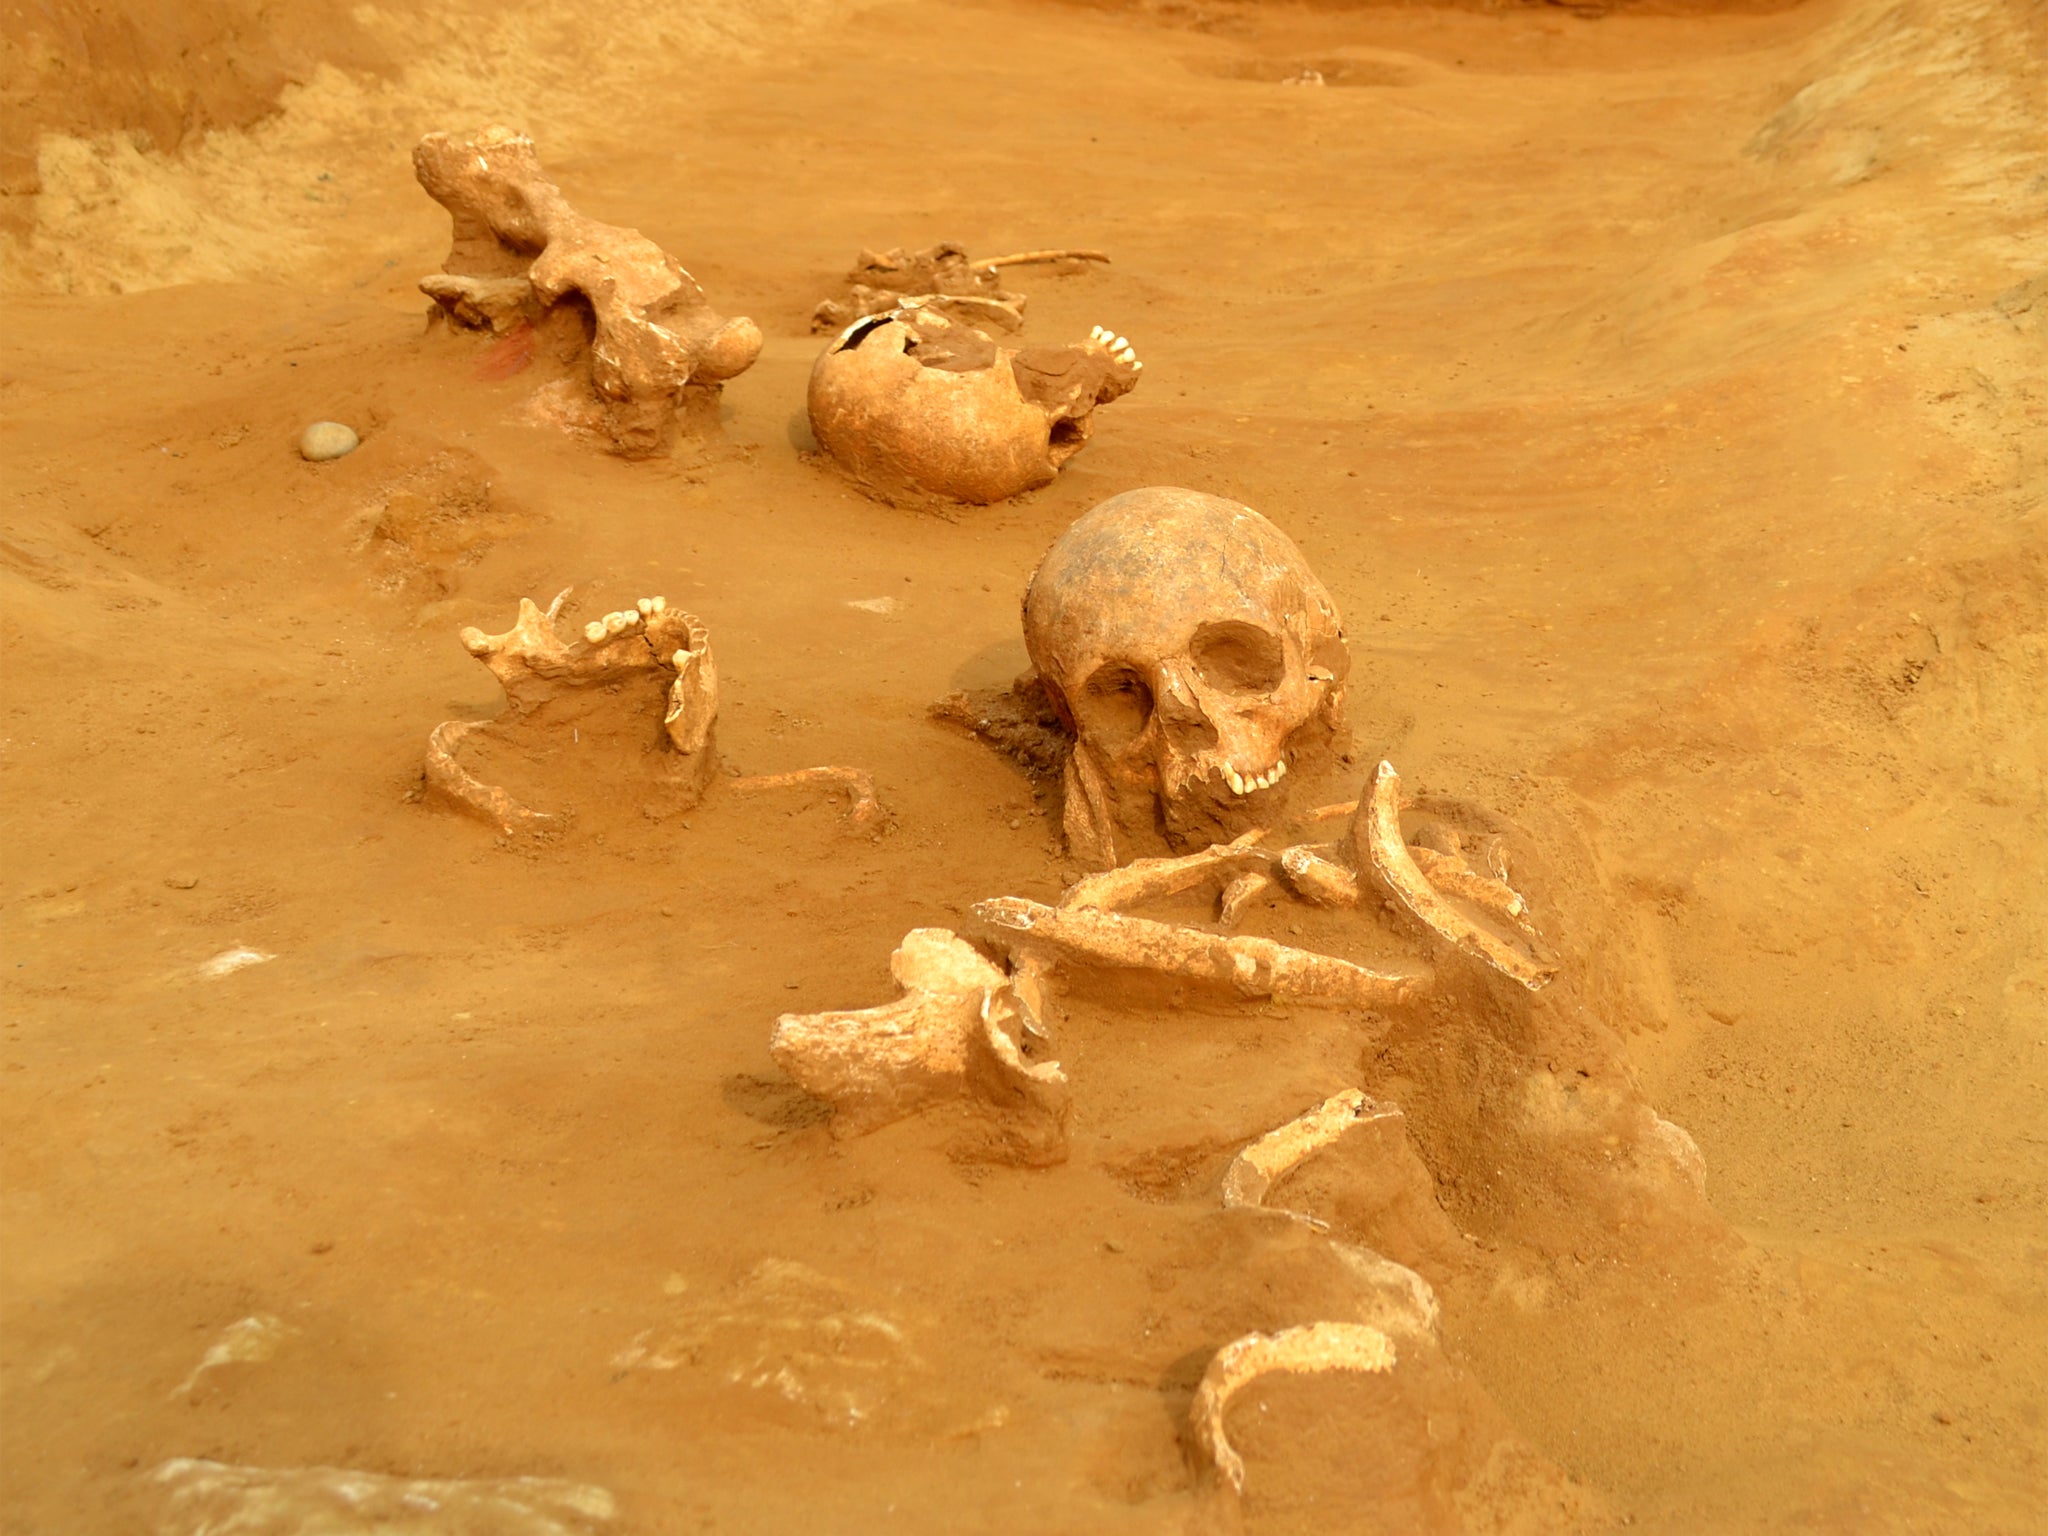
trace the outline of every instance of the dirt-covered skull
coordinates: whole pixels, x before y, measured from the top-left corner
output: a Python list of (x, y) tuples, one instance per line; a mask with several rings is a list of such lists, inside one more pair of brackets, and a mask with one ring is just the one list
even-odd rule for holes
[(1175, 850), (1195, 849), (1274, 822), (1284, 811), (1290, 773), (1328, 752), (1342, 725), (1343, 682), (1350, 665), (1336, 606), (1293, 542), (1256, 511), (1230, 500), (1180, 488), (1150, 488), (1124, 493), (1096, 506), (1069, 527), (1043, 559), (1024, 597), (1025, 640), (1041, 684), (1075, 741), (1066, 772), (1066, 832), (1074, 856), (1105, 867), (1161, 837)]
[(859, 483), (885, 497), (936, 496), (972, 504), (989, 504), (1048, 483), (1090, 437), (1094, 409), (1132, 390), (1142, 369), (1127, 340), (1098, 326), (1085, 343), (1063, 347), (1005, 347), (970, 324), (948, 318), (937, 300), (909, 302), (893, 311), (857, 321), (842, 332), (815, 364), (807, 396), (810, 425), (820, 446)]

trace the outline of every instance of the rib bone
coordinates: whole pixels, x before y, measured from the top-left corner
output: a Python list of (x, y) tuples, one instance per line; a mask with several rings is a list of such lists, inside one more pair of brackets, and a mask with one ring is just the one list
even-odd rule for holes
[[(1401, 1116), (1398, 1109), (1371, 1099), (1357, 1089), (1342, 1090), (1308, 1112), (1256, 1140), (1239, 1153), (1225, 1174), (1221, 1195), (1226, 1208), (1260, 1208), (1273, 1183), (1306, 1158), (1337, 1140), (1360, 1123)], [(1326, 1224), (1295, 1212), (1286, 1213), (1319, 1228)]]
[(501, 833), (508, 835), (524, 832), (538, 835), (558, 825), (561, 818), (529, 809), (501, 787), (483, 783), (461, 766), (454, 755), (464, 737), (488, 722), (451, 720), (442, 723), (430, 733), (424, 768), (427, 786), (450, 799), (458, 806), (495, 825)]
[(1228, 1441), (1224, 1420), (1231, 1398), (1253, 1379), (1275, 1372), (1306, 1374), (1340, 1370), (1370, 1373), (1388, 1373), (1396, 1363), (1395, 1345), (1385, 1332), (1361, 1323), (1320, 1322), (1267, 1334), (1254, 1332), (1220, 1348), (1205, 1372), (1190, 1409), (1191, 1431), (1195, 1442), (1233, 1493), (1242, 1494), (1245, 1480), (1244, 1463)]
[(1367, 861), (1397, 899), (1421, 922), (1465, 953), (1483, 960), (1531, 991), (1539, 990), (1557, 975), (1558, 965), (1538, 958), (1502, 938), (1461, 911), (1427, 880), (1403, 838), (1399, 820), (1399, 776), (1390, 762), (1380, 762), (1369, 796), (1362, 800), (1350, 826), (1354, 860), (1363, 868)]

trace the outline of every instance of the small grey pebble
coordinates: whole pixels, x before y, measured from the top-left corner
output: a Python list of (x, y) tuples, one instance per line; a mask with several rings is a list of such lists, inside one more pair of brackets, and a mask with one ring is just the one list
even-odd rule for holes
[(195, 875), (181, 874), (167, 877), (164, 882), (167, 887), (178, 890), (190, 890), (195, 888), (199, 882)]
[(321, 421), (310, 424), (303, 432), (299, 441), (299, 451), (306, 460), (316, 462), (331, 460), (347, 455), (359, 445), (358, 435), (345, 424), (332, 421)]

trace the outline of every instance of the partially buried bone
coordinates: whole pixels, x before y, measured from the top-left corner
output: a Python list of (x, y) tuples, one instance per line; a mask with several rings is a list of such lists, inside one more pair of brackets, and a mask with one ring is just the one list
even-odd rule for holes
[(871, 827), (882, 819), (883, 811), (868, 774), (861, 770), (842, 766), (820, 766), (772, 774), (735, 777), (728, 781), (731, 788), (744, 792), (795, 787), (816, 784), (839, 790), (847, 796), (849, 820), (857, 827)]
[(1264, 873), (1272, 867), (1274, 855), (1255, 845), (1263, 834), (1255, 830), (1229, 843), (1217, 844), (1201, 852), (1176, 858), (1140, 859), (1107, 871), (1081, 876), (1062, 896), (1058, 905), (1064, 909), (1115, 910), (1189, 890), (1223, 877), (1233, 880), (1242, 873)]
[[(1233, 927), (1249, 903), (1277, 884), (1316, 907), (1356, 909), (1366, 894), (1361, 878), (1369, 871), (1435, 934), (1535, 991), (1559, 969), (1523, 923), (1528, 904), (1502, 879), (1480, 874), (1466, 863), (1458, 833), (1433, 823), (1417, 832), (1440, 846), (1411, 848), (1402, 840), (1398, 775), (1383, 763), (1368, 797), (1347, 807), (1353, 822), (1343, 843), (1305, 844), (1276, 851), (1260, 846), (1267, 834), (1258, 828), (1195, 853), (1166, 858), (1143, 858), (1077, 879), (1053, 908), (1010, 897), (983, 902), (973, 910), (1018, 954), (1032, 954), (1041, 965), (1060, 959), (1228, 983), (1241, 993), (1363, 1007), (1411, 1001), (1433, 986), (1427, 968), (1407, 965), (1365, 965), (1258, 937), (1218, 935), (1196, 927), (1129, 916), (1122, 910), (1207, 885), (1219, 885), (1219, 925)], [(1512, 938), (1495, 932), (1485, 920), (1462, 911), (1456, 897), (1508, 922)], [(1482, 849), (1490, 868), (1505, 872), (1504, 854), (1492, 839)]]
[[(1430, 882), (1403, 837), (1400, 824), (1399, 777), (1390, 762), (1380, 763), (1369, 795), (1360, 801), (1350, 827), (1353, 860), (1359, 868), (1371, 867), (1395, 898), (1431, 930), (1466, 953), (1480, 959), (1534, 992), (1556, 977), (1558, 964), (1534, 952), (1533, 940), (1525, 935), (1511, 941), (1460, 909)], [(1511, 890), (1508, 895), (1525, 907)]]
[(712, 310), (701, 287), (679, 262), (637, 231), (599, 222), (575, 211), (542, 171), (532, 139), (505, 128), (491, 126), (465, 139), (431, 133), (414, 149), (414, 168), (421, 186), (452, 215), (453, 241), (445, 270), (420, 284), (455, 326), (507, 331), (522, 323), (558, 327), (566, 335), (582, 336), (580, 309), (589, 315), (588, 383), (603, 408), (604, 428), (619, 452), (640, 457), (660, 450), (688, 391), (708, 397), (754, 362), (763, 343), (760, 331), (749, 318), (727, 319)]
[(1056, 1062), (1029, 1063), (1009, 1030), (1024, 1023), (1009, 975), (948, 929), (913, 929), (891, 958), (891, 971), (904, 994), (896, 1001), (865, 1009), (782, 1015), (770, 1037), (770, 1054), (798, 1085), (835, 1106), (834, 1131), (850, 1136), (870, 1131), (941, 1101), (966, 1098), (1021, 1122), (1018, 1146), (1042, 1154), (1034, 1160), (1052, 1161), (1054, 1150), (1063, 1152), (1067, 1096), (1065, 1075)]
[(1402, 964), (1372, 967), (1253, 936), (1222, 936), (1189, 927), (1084, 908), (1051, 907), (1018, 898), (999, 898), (976, 903), (972, 910), (1010, 945), (1088, 964), (1150, 971), (1228, 985), (1245, 997), (1268, 997), (1364, 1009), (1411, 1002), (1428, 991), (1432, 978), (1425, 968)]
[[(1356, 1089), (1340, 1091), (1312, 1110), (1258, 1139), (1238, 1154), (1225, 1173), (1221, 1195), (1226, 1208), (1262, 1208), (1270, 1187), (1300, 1162), (1342, 1137), (1362, 1122), (1399, 1117), (1399, 1109), (1371, 1099)], [(1286, 1213), (1319, 1228), (1327, 1225), (1318, 1218), (1291, 1211)]]
[(1190, 1408), (1190, 1429), (1197, 1448), (1233, 1493), (1242, 1493), (1245, 1482), (1245, 1464), (1229, 1442), (1224, 1421), (1232, 1397), (1252, 1380), (1275, 1372), (1298, 1374), (1339, 1371), (1379, 1374), (1392, 1371), (1396, 1363), (1395, 1345), (1385, 1332), (1361, 1323), (1319, 1322), (1269, 1333), (1254, 1332), (1220, 1348), (1205, 1372)]
[(1020, 265), (1057, 264), (1077, 268), (1082, 262), (1108, 262), (1105, 253), (1083, 250), (1042, 250), (1018, 252), (976, 261), (958, 243), (942, 242), (922, 251), (863, 251), (846, 277), (847, 297), (822, 301), (811, 319), (814, 332), (836, 331), (861, 318), (891, 310), (909, 298), (919, 298), (991, 320), (1008, 331), (1021, 327), (1025, 296), (1001, 288), (1001, 268)]
[(465, 1480), (407, 1478), (367, 1470), (326, 1467), (266, 1468), (179, 1457), (163, 1463), (146, 1477), (164, 1499), (156, 1536), (457, 1536), (593, 1536), (612, 1527), (618, 1511), (612, 1494), (600, 1487), (549, 1477), (527, 1476)]
[[(718, 674), (705, 624), (657, 595), (585, 623), (580, 636), (561, 635), (555, 626), (567, 588), (545, 609), (522, 597), (514, 627), (496, 636), (471, 626), (461, 630), (462, 644), (495, 675), (507, 697), (507, 709), (499, 722), (447, 721), (430, 732), (425, 764), (427, 786), (505, 833), (543, 833), (560, 824), (562, 817), (525, 806), (502, 787), (481, 782), (459, 761), (463, 743), (475, 733), (531, 716), (569, 693), (603, 688), (640, 677), (666, 681), (662, 729), (673, 759), (664, 777), (681, 810), (695, 805), (709, 789), (717, 762), (714, 734), (718, 705)], [(826, 766), (755, 778), (737, 777), (725, 781), (742, 791), (820, 783), (846, 792), (853, 824), (866, 828), (881, 819), (881, 809), (867, 774), (851, 767)]]
[(848, 325), (813, 365), (808, 397), (809, 425), (823, 450), (864, 489), (884, 498), (925, 496), (972, 504), (991, 503), (1049, 483), (1092, 432), (1094, 410), (1135, 388), (1142, 366), (1126, 338), (1098, 326), (1084, 343), (1063, 347), (1001, 347), (984, 332), (939, 310), (937, 301), (913, 299)]
[(1291, 538), (1249, 506), (1194, 490), (1157, 486), (1120, 494), (1091, 508), (1054, 542), (1030, 580), (1024, 603), (1024, 638), (1039, 684), (1069, 736), (1063, 823), (1071, 853), (1086, 864), (1104, 869), (1159, 845), (1183, 853), (1279, 823), (1294, 784), (1321, 767), (1343, 729), (1344, 681), (1351, 666), (1337, 606)]

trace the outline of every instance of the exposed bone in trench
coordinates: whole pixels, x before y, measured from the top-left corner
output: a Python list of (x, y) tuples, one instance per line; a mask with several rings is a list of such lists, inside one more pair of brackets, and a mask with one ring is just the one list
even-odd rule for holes
[(728, 780), (729, 787), (742, 792), (795, 787), (816, 784), (843, 791), (848, 799), (848, 817), (855, 826), (865, 828), (875, 825), (884, 814), (870, 777), (865, 771), (845, 766), (819, 766), (766, 775), (740, 776)]
[(1292, 787), (1326, 760), (1343, 727), (1344, 684), (1350, 661), (1336, 604), (1292, 539), (1250, 506), (1180, 487), (1153, 486), (1108, 498), (1082, 515), (1053, 543), (1030, 580), (1024, 603), (1024, 637), (1038, 685), (1073, 743), (1064, 765), (1063, 826), (1074, 858), (1107, 869), (1159, 845), (1184, 854), (1283, 821)]
[(1000, 287), (1000, 269), (1013, 266), (1049, 264), (1108, 263), (1107, 254), (1089, 250), (1038, 250), (1017, 252), (976, 261), (957, 243), (943, 242), (915, 253), (899, 248), (884, 252), (863, 250), (847, 276), (848, 297), (821, 301), (812, 318), (813, 332), (836, 331), (863, 317), (886, 312), (911, 299), (969, 310), (1011, 331), (1021, 328), (1026, 298)]
[(1361, 1008), (1385, 1007), (1413, 1001), (1428, 990), (1433, 979), (1427, 968), (1403, 964), (1374, 968), (1255, 936), (1220, 936), (1184, 926), (1083, 908), (1057, 908), (1018, 898), (998, 898), (977, 903), (971, 911), (1017, 948), (1045, 950), (1061, 958), (1110, 967), (1146, 970), (1229, 985), (1245, 996), (1278, 998)]
[(801, 1088), (835, 1105), (834, 1131), (860, 1135), (948, 1098), (974, 1097), (998, 1112), (1037, 1120), (1034, 1145), (1063, 1132), (1067, 1101), (1065, 1076), (1057, 1062), (1028, 1063), (1007, 1028), (1022, 1021), (1009, 976), (949, 929), (912, 929), (891, 958), (891, 970), (904, 995), (873, 1008), (781, 1015), (770, 1038), (770, 1054)]
[(980, 329), (940, 312), (938, 300), (907, 299), (889, 311), (850, 323), (815, 362), (808, 390), (808, 419), (819, 445), (862, 488), (882, 497), (936, 497), (975, 505), (995, 502), (1050, 482), (1091, 435), (1094, 410), (1134, 389), (1143, 368), (1126, 338), (1097, 326), (1084, 343), (1065, 347), (1001, 347)]
[(1463, 951), (1486, 962), (1534, 992), (1556, 977), (1558, 965), (1500, 937), (1447, 900), (1420, 868), (1403, 837), (1400, 825), (1399, 777), (1390, 762), (1380, 762), (1369, 795), (1360, 802), (1350, 827), (1354, 858), (1362, 867), (1367, 860), (1395, 897), (1424, 924)]
[(1391, 1371), (1397, 1362), (1394, 1343), (1384, 1331), (1360, 1323), (1319, 1322), (1269, 1333), (1254, 1332), (1220, 1348), (1206, 1370), (1190, 1407), (1190, 1429), (1196, 1446), (1232, 1492), (1242, 1494), (1245, 1481), (1245, 1465), (1228, 1440), (1224, 1419), (1233, 1395), (1258, 1377), (1277, 1372), (1300, 1374), (1345, 1371), (1379, 1374)]
[[(1222, 1200), (1226, 1208), (1263, 1208), (1265, 1197), (1273, 1184), (1304, 1159), (1331, 1144), (1365, 1121), (1401, 1117), (1398, 1108), (1371, 1099), (1358, 1089), (1341, 1090), (1310, 1111), (1252, 1142), (1233, 1159), (1222, 1182)], [(1327, 1225), (1316, 1218), (1295, 1212), (1285, 1213), (1318, 1228)]]
[[(495, 675), (507, 697), (505, 719), (519, 720), (566, 692), (604, 686), (636, 676), (668, 676), (662, 729), (675, 755), (668, 776), (685, 809), (698, 803), (711, 784), (717, 762), (714, 734), (718, 704), (718, 677), (707, 628), (698, 618), (653, 596), (584, 624), (581, 636), (565, 638), (555, 629), (566, 588), (544, 610), (529, 598), (522, 598), (513, 628), (496, 636), (471, 626), (460, 631), (463, 645)], [(462, 764), (459, 754), (465, 739), (500, 722), (445, 721), (429, 734), (424, 774), (429, 788), (506, 833), (542, 833), (562, 824), (562, 816), (528, 808), (500, 786), (483, 783)], [(845, 791), (853, 824), (869, 828), (883, 815), (869, 775), (845, 766), (823, 766), (764, 776), (726, 779), (737, 790), (771, 789), (817, 783)]]
[[(1441, 849), (1411, 849), (1401, 840), (1398, 776), (1383, 762), (1371, 794), (1351, 807), (1352, 825), (1344, 844), (1304, 844), (1277, 851), (1259, 846), (1267, 833), (1259, 829), (1180, 858), (1145, 858), (1077, 879), (1054, 908), (1012, 897), (986, 901), (973, 908), (978, 917), (1003, 933), (1013, 951), (1043, 965), (1061, 959), (1228, 983), (1247, 996), (1269, 996), (1365, 1007), (1410, 1001), (1433, 985), (1426, 966), (1370, 966), (1252, 936), (1223, 936), (1188, 926), (1125, 915), (1119, 910), (1214, 883), (1220, 886), (1219, 921), (1232, 927), (1246, 906), (1277, 882), (1302, 899), (1326, 908), (1357, 908), (1364, 897), (1360, 871), (1371, 869), (1432, 932), (1535, 990), (1557, 973), (1556, 963), (1533, 951), (1537, 941), (1517, 926), (1523, 949), (1458, 910), (1431, 882), (1417, 856), (1445, 880), (1450, 890), (1508, 919), (1525, 916), (1528, 904), (1504, 880), (1478, 874), (1465, 862), (1458, 834), (1439, 826), (1424, 831)], [(1488, 845), (1489, 865), (1505, 872), (1504, 854)]]
[[(603, 405), (604, 427), (619, 452), (642, 457), (662, 448), (687, 390), (710, 394), (754, 363), (763, 335), (749, 318), (728, 319), (713, 311), (699, 285), (679, 262), (637, 231), (599, 222), (575, 211), (541, 169), (532, 139), (505, 128), (491, 126), (464, 140), (439, 132), (423, 138), (412, 155), (418, 182), (452, 216), (454, 241), (443, 272), (419, 284), (456, 326), (504, 331), (521, 322), (549, 325), (572, 296), (588, 309), (594, 328), (588, 354), (590, 386)], [(564, 324), (582, 325), (572, 312)]]

